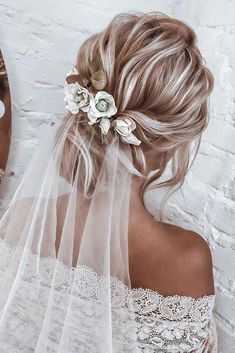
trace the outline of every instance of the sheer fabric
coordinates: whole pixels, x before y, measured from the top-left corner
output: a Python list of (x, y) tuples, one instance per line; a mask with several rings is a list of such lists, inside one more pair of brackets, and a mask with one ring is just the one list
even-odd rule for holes
[(74, 122), (75, 116), (66, 116), (53, 127), (35, 154), (8, 208), (0, 222), (0, 353), (13, 353), (65, 353), (154, 352), (162, 353), (171, 352), (216, 352), (216, 333), (212, 313), (215, 296), (207, 296), (197, 299), (179, 296), (163, 297), (157, 293), (146, 289), (132, 289), (129, 273), (128, 248), (128, 217), (131, 177), (138, 172), (133, 168), (130, 147), (114, 136), (108, 148), (103, 160), (92, 198), (85, 199), (79, 184), (83, 163), (75, 158), (73, 175), (66, 174), (61, 168), (65, 142), (70, 129)]

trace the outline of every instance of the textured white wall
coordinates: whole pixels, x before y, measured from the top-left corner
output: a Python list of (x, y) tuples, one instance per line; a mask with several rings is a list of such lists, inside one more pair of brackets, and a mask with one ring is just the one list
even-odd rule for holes
[[(212, 248), (215, 273), (217, 298), (216, 303), (216, 315), (220, 344), (220, 353), (231, 353), (235, 351), (235, 176), (235, 129), (234, 124), (235, 44), (235, 1), (227, 0), (222, 1), (214, 0), (203, 1), (131, 0), (123, 2), (116, 0), (84, 0), (36, 1), (18, 0), (13, 3), (6, 0), (0, 0), (0, 44), (5, 60), (10, 81), (13, 105), (13, 128), (11, 149), (6, 178), (0, 189), (0, 214), (4, 212), (21, 178), (27, 164), (44, 133), (64, 112), (63, 89), (65, 74), (75, 62), (77, 51), (81, 43), (88, 35), (103, 28), (115, 13), (125, 11), (138, 10), (147, 11), (156, 10), (165, 12), (191, 24), (198, 34), (199, 46), (215, 77), (215, 88), (211, 98), (211, 119), (208, 130), (204, 135), (200, 153), (182, 189), (173, 196), (167, 207), (169, 221), (197, 231), (208, 239)], [(149, 206), (157, 217), (158, 194), (152, 191), (149, 195)]]

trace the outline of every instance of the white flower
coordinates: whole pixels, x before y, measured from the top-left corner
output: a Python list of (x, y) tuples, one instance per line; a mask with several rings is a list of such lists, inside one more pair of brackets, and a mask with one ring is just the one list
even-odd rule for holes
[(89, 124), (91, 125), (97, 122), (98, 119), (104, 117), (109, 118), (114, 115), (116, 114), (117, 110), (113, 96), (108, 93), (104, 91), (100, 91), (96, 93), (95, 97), (92, 97), (90, 101), (90, 105), (88, 113), (88, 117), (90, 121)]
[(92, 96), (90, 92), (85, 88), (81, 86), (78, 82), (77, 82), (69, 84), (65, 84), (64, 92), (65, 90), (65, 96), (64, 100), (66, 101), (66, 109), (68, 109), (72, 114), (76, 114), (80, 111), (78, 110), (80, 109), (86, 113), (89, 109), (89, 100), (90, 100)]
[[(87, 113), (88, 119), (88, 124), (91, 125), (98, 123), (102, 134), (107, 134), (111, 126), (114, 127), (114, 130), (119, 134), (122, 141), (129, 144), (139, 145), (142, 142), (132, 133), (136, 128), (136, 123), (129, 117), (110, 119), (112, 117), (117, 113), (117, 108), (113, 96), (105, 91), (98, 91), (95, 96), (86, 88), (82, 86), (77, 82), (76, 76), (80, 76), (76, 67), (75, 66), (73, 70), (69, 71), (66, 76), (75, 76), (70, 80), (68, 80), (64, 87), (65, 95), (64, 101), (66, 102), (66, 107), (71, 113), (75, 115), (81, 110)], [(94, 82), (99, 83), (100, 81), (103, 85), (106, 81), (106, 77), (104, 71), (97, 71), (92, 77)], [(111, 124), (112, 119), (113, 121), (112, 126)], [(72, 81), (72, 83), (67, 83)]]
[(108, 117), (102, 117), (100, 122), (99, 126), (101, 129), (102, 134), (105, 134), (105, 136), (108, 132), (110, 128), (110, 121)]
[(141, 141), (131, 132), (136, 129), (136, 125), (135, 123), (132, 119), (128, 117), (123, 117), (125, 118), (117, 118), (114, 123), (115, 124), (114, 128), (118, 133), (119, 134), (122, 141), (126, 143), (137, 145), (140, 145)]

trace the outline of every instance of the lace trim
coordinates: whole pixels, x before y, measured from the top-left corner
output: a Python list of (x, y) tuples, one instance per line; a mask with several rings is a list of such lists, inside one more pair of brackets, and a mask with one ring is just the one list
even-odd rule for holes
[[(99, 353), (103, 352), (97, 343), (95, 334), (86, 337), (98, 319), (102, 328), (107, 325), (103, 302), (107, 303), (107, 296), (111, 295), (111, 301), (113, 317), (112, 322), (112, 329), (115, 348), (113, 352), (138, 352), (134, 346), (137, 338), (139, 352), (179, 353), (184, 352), (191, 352), (204, 346), (209, 336), (208, 325), (212, 317), (215, 295), (208, 295), (198, 298), (177, 295), (171, 296), (164, 296), (150, 289), (138, 288), (130, 289), (121, 281), (115, 277), (100, 276), (88, 266), (66, 267), (60, 260), (49, 257), (40, 257), (29, 250), (18, 247), (12, 248), (4, 240), (0, 240), (0, 310), (3, 308), (7, 290), (10, 292), (12, 284), (17, 274), (21, 272), (21, 279), (20, 286), (16, 290), (14, 307), (9, 314), (8, 323), (8, 333), (5, 340), (1, 339), (2, 334), (0, 331), (0, 343), (6, 345), (6, 351), (13, 351), (13, 348), (17, 349), (24, 339), (28, 344), (40, 346), (37, 341), (40, 334), (39, 328), (43, 315), (47, 310), (49, 291), (53, 287), (55, 307), (55, 318), (51, 325), (53, 337), (48, 340), (48, 346), (36, 352), (57, 352), (57, 348), (52, 350), (51, 345), (56, 348), (61, 342), (60, 332), (64, 326), (64, 319), (68, 310), (68, 298), (72, 298), (71, 305), (74, 318), (78, 317), (79, 321), (74, 320), (73, 324), (76, 329), (68, 327), (67, 338), (71, 344), (66, 343), (70, 353), (77, 352), (77, 348), (82, 344), (80, 340), (88, 342), (89, 349), (85, 349), (80, 352)], [(21, 333), (10, 347), (9, 326), (17, 336), (17, 326), (22, 324), (27, 319), (32, 327), (25, 337)], [(133, 316), (137, 332), (132, 332), (133, 338), (131, 338), (131, 328), (133, 321)], [(78, 330), (84, 333), (84, 328), (81, 324), (87, 326), (83, 337), (77, 337)], [(40, 297), (40, 307), (36, 296), (34, 289)], [(33, 351), (25, 349), (26, 353)], [(30, 308), (27, 303), (31, 303)]]
[[(69, 288), (69, 283), (72, 279), (68, 272), (72, 272), (74, 277), (78, 277), (80, 282), (84, 279), (83, 289), (85, 290), (84, 295), (90, 295), (93, 291), (92, 287), (96, 287), (100, 283), (105, 284), (106, 282), (111, 283), (111, 287), (118, 287), (127, 297), (130, 293), (136, 301), (141, 300), (146, 296), (157, 303), (164, 301), (169, 304), (175, 302), (182, 301), (188, 307), (200, 305), (210, 302), (213, 307), (214, 303), (215, 295), (204, 295), (198, 298), (194, 298), (189, 296), (180, 295), (164, 296), (157, 292), (148, 288), (144, 288), (140, 287), (136, 288), (129, 288), (120, 280), (114, 276), (102, 276), (89, 267), (84, 265), (80, 265), (77, 267), (69, 267), (64, 265), (63, 262), (56, 258), (48, 257), (40, 257), (32, 252), (31, 250), (18, 246), (19, 247), (11, 247), (7, 242), (0, 238), (0, 266), (7, 265), (12, 257), (12, 255), (16, 255), (16, 253), (24, 250), (24, 257), (30, 259), (26, 262), (31, 262), (40, 263), (38, 274), (38, 279), (42, 279), (42, 284), (49, 286), (52, 280), (49, 273), (53, 268), (57, 269), (55, 281), (53, 284), (56, 287), (67, 282), (67, 284), (64, 288)], [(88, 278), (91, 283), (86, 283)], [(74, 275), (77, 271), (78, 276)], [(62, 274), (59, 274), (60, 270)], [(44, 276), (44, 279), (40, 278)], [(36, 275), (35, 271), (34, 275)]]

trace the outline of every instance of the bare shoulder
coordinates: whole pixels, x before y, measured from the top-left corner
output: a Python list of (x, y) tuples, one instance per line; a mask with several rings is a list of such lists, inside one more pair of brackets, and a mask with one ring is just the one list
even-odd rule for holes
[(179, 277), (179, 283), (183, 282), (181, 291), (183, 295), (188, 295), (193, 297), (197, 297), (214, 294), (214, 289), (213, 268), (211, 251), (207, 241), (199, 234), (193, 231), (174, 226), (174, 239), (172, 242), (172, 252), (177, 251), (174, 256), (177, 266)]
[(133, 287), (149, 288), (165, 296), (171, 296), (176, 294), (196, 298), (214, 294), (214, 286), (212, 260), (211, 252), (207, 241), (200, 235), (193, 231), (169, 224), (156, 222), (155, 220), (150, 219), (135, 226), (130, 234), (129, 243), (129, 255), (131, 279)]

